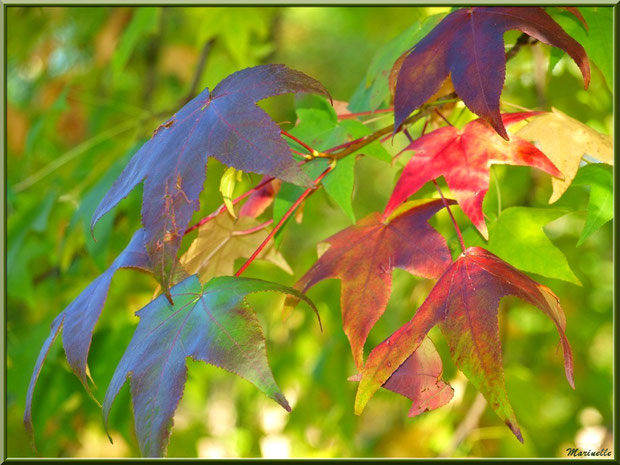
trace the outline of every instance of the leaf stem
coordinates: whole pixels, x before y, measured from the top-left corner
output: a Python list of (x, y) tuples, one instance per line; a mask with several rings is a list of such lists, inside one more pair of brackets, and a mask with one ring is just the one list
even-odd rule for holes
[(333, 169), (333, 165), (329, 165), (314, 181), (315, 186), (306, 189), (303, 193), (293, 204), (254, 252), (235, 274), (234, 277), (239, 277), (244, 272), (260, 253), (269, 242), (281, 228), (289, 217), (292, 215), (297, 208), (310, 194), (316, 190), (321, 180)]
[(338, 119), (351, 119), (356, 118), (360, 116), (368, 116), (377, 114), (393, 112), (394, 110), (393, 108), (389, 108), (387, 109), (380, 109), (372, 111), (367, 111), (363, 112), (353, 113), (342, 114), (336, 115)]
[(461, 231), (452, 213), (447, 201), (444, 196), (436, 180), (432, 181), (440, 195), (446, 209), (451, 219), (458, 237), (461, 248), (463, 253), (465, 252), (465, 247), (464, 242)]
[(263, 229), (267, 227), (273, 223), (273, 219), (269, 219), (263, 223), (256, 226), (252, 228), (246, 229), (248, 230), (233, 231), (230, 235), (236, 236), (240, 236), (252, 234)]
[[(186, 235), (210, 221), (220, 214), (225, 208), (225, 204), (221, 204), (217, 209), (207, 216), (203, 218), (195, 224), (189, 227), (185, 230), (184, 235)], [(232, 200), (232, 204), (235, 205), (247, 197), (275, 179), (272, 177), (268, 177), (255, 186), (239, 196)]]
[(281, 130), (281, 134), (285, 136), (294, 141), (303, 147), (311, 154), (314, 154), (318, 152), (304, 142), (300, 140), (300, 139), (289, 133), (287, 131)]

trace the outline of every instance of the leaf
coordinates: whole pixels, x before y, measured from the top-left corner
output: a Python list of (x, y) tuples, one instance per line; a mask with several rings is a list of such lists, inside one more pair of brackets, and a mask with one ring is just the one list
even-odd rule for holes
[(585, 225), (577, 244), (579, 246), (594, 232), (614, 217), (613, 178), (613, 171), (611, 167), (597, 163), (584, 166), (578, 172), (572, 184), (577, 186), (584, 185), (590, 185), (590, 194), (588, 204), (588, 210)]
[[(406, 205), (387, 221), (378, 213), (373, 213), (352, 226), (327, 239), (330, 247), (298, 282), (295, 286), (305, 292), (317, 283), (326, 279), (334, 278), (342, 280), (341, 305), (344, 331), (349, 340), (357, 368), (363, 366), (364, 344), (370, 331), (385, 310), (391, 291), (393, 268), (400, 268), (416, 275), (428, 278), (437, 278), (449, 265), (451, 260), (445, 239), (427, 223), (428, 219), (444, 206), (442, 201), (437, 199), (412, 202)], [(289, 307), (293, 302), (289, 299)]]
[(32, 400), (35, 386), (51, 345), (64, 327), (63, 338), (63, 344), (68, 362), (75, 374), (84, 386), (88, 393), (92, 396), (88, 383), (87, 366), (87, 360), (94, 328), (105, 303), (112, 278), (117, 270), (123, 268), (132, 268), (144, 271), (150, 271), (148, 257), (144, 248), (144, 232), (141, 228), (134, 235), (128, 245), (107, 270), (92, 282), (82, 292), (68, 307), (55, 318), (51, 326), (51, 331), (40, 352), (30, 382), (26, 398), (26, 407), (24, 417), (24, 423), (29, 434), (34, 438), (34, 433), (32, 427)]
[(535, 142), (545, 154), (564, 175), (564, 179), (552, 179), (553, 193), (548, 203), (553, 203), (561, 197), (573, 180), (578, 170), (582, 157), (586, 155), (613, 166), (613, 142), (611, 138), (594, 130), (581, 122), (570, 117), (553, 107), (552, 113), (544, 113), (534, 118), (518, 131), (515, 134), (522, 139)]
[[(242, 206), (239, 212), (240, 216), (246, 216), (255, 218), (261, 215), (274, 201), (276, 195), (280, 187), (280, 180), (273, 180), (251, 194), (250, 195)], [(261, 182), (265, 181), (264, 176)]]
[[(267, 225), (262, 224), (254, 218), (240, 216), (238, 220), (233, 219), (228, 213), (223, 212), (202, 226), (198, 230), (198, 235), (187, 251), (181, 258), (181, 262), (189, 274), (197, 274), (203, 283), (214, 277), (234, 274), (234, 263), (237, 258), (247, 258), (254, 252), (267, 236)], [(261, 253), (258, 257), (272, 262), (292, 275), (292, 269), (271, 243)]]
[(439, 14), (426, 17), (421, 22), (416, 22), (376, 52), (370, 64), (366, 75), (351, 98), (349, 108), (352, 112), (375, 111), (390, 97), (390, 91), (388, 83), (391, 68), (397, 59), (414, 44), (426, 35), (430, 30), (436, 26), (444, 15)]
[[(371, 134), (372, 130), (359, 121), (351, 120), (344, 120), (339, 122), (334, 110), (324, 99), (314, 98), (299, 101), (297, 111), (298, 120), (296, 126), (289, 132), (318, 151), (324, 151), (342, 144)], [(352, 205), (352, 196), (354, 188), (354, 175), (355, 155), (362, 153), (375, 157), (384, 161), (391, 162), (391, 157), (379, 142), (377, 141), (338, 161), (334, 169), (323, 179), (322, 184), (328, 194), (351, 220), (355, 223), (355, 216)], [(281, 208), (286, 204), (291, 205), (302, 193), (304, 189), (296, 188), (288, 188), (283, 190), (278, 197), (287, 199), (285, 203), (277, 201), (274, 210), (274, 223), (278, 221), (289, 208)], [(313, 165), (305, 169), (310, 170), (309, 176), (314, 178), (327, 168), (328, 161), (323, 159), (317, 159), (306, 165)], [(305, 150), (296, 143), (291, 142), (296, 149)], [(282, 239), (280, 234), (277, 238)]]
[(234, 210), (233, 197), (234, 191), (237, 181), (239, 172), (233, 167), (229, 167), (223, 174), (220, 181), (220, 185), (219, 189), (222, 195), (223, 202), (229, 214), (234, 218), (236, 218), (236, 214)]
[(587, 55), (582, 46), (563, 31), (561, 27), (540, 7), (469, 7), (456, 10), (443, 19), (434, 29), (414, 46), (403, 62), (398, 74), (395, 95), (395, 132), (413, 110), (419, 107), (440, 88), (445, 79), (450, 76), (456, 92), (470, 110), (486, 120), (504, 139), (508, 139), (500, 113), (499, 101), (504, 82), (506, 62), (503, 35), (508, 30), (519, 30), (542, 42), (565, 50), (581, 68), (586, 89), (589, 85), (590, 73)]
[[(614, 43), (613, 28), (613, 7), (595, 7), (589, 6), (581, 9), (584, 18), (584, 22), (570, 15), (552, 11), (550, 16), (571, 36), (583, 45), (589, 57), (601, 71), (609, 89), (613, 89), (613, 67), (614, 59), (613, 48), (608, 45)], [(563, 51), (556, 49), (552, 49), (549, 62), (549, 69), (553, 69), (562, 57)], [(590, 27), (584, 27), (585, 20)]]
[(438, 324), (447, 341), (457, 366), (483, 395), (497, 414), (509, 427), (519, 440), (523, 441), (519, 427), (506, 393), (502, 364), (497, 311), (500, 299), (507, 295), (513, 295), (536, 306), (552, 319), (560, 335), (564, 356), (565, 371), (569, 383), (574, 389), (572, 352), (565, 334), (566, 321), (558, 299), (549, 288), (538, 283), (489, 252), (479, 247), (473, 247), (468, 249), (445, 271), (412, 319), (372, 351), (363, 369), (355, 403), (355, 413), (360, 414), (370, 398), (409, 356), (416, 351), (432, 327)]
[[(441, 379), (443, 371), (442, 361), (430, 338), (426, 337), (418, 348), (390, 377), (382, 387), (393, 392), (400, 394), (413, 401), (408, 416), (413, 417), (425, 412), (437, 409), (447, 404), (453, 398), (454, 392), (453, 388)], [(350, 381), (361, 381), (361, 374), (358, 374), (349, 378)]]
[(497, 220), (490, 226), (488, 248), (491, 252), (523, 271), (534, 273), (551, 278), (564, 280), (574, 284), (581, 285), (579, 280), (572, 271), (565, 256), (560, 249), (555, 246), (543, 231), (543, 226), (565, 215), (567, 212), (561, 210), (520, 207), (511, 207), (503, 210)]
[[(426, 183), (443, 175), (449, 188), (463, 211), (484, 237), (488, 240), (488, 232), (482, 210), (483, 200), (489, 188), (490, 177), (489, 170), (491, 164), (506, 164), (535, 167), (555, 176), (561, 176), (560, 172), (543, 153), (530, 143), (516, 137), (509, 141), (501, 139), (485, 121), (478, 119), (467, 124), (460, 130), (454, 127), (443, 127), (413, 141), (405, 150), (414, 150), (415, 153), (406, 166), (397, 183), (385, 210), (386, 215), (393, 211), (397, 206)], [(533, 112), (511, 113), (502, 115), (504, 124), (509, 125), (537, 114)]]
[(120, 202), (137, 184), (144, 181), (142, 217), (145, 233), (145, 243), (156, 277), (166, 291), (177, 277), (179, 267), (176, 255), (184, 232), (194, 211), (199, 208), (199, 196), (205, 180), (205, 167), (208, 157), (214, 157), (223, 163), (243, 171), (270, 175), (291, 182), (310, 186), (312, 182), (297, 166), (291, 156), (287, 144), (282, 140), (279, 128), (263, 110), (256, 106), (256, 102), (270, 96), (295, 92), (314, 92), (328, 95), (320, 83), (300, 72), (289, 69), (282, 65), (264, 65), (243, 70), (231, 75), (218, 84), (212, 92), (206, 89), (181, 109), (167, 122), (156, 129), (152, 137), (134, 156), (99, 205), (91, 220), (91, 230), (101, 217)]
[(106, 393), (102, 409), (106, 426), (113, 400), (129, 376), (136, 431), (142, 455), (152, 457), (163, 455), (169, 438), (173, 415), (182, 395), (187, 376), (186, 358), (201, 360), (245, 378), (288, 411), (290, 406), (275, 381), (268, 363), (264, 337), (256, 316), (245, 300), (246, 295), (259, 292), (272, 291), (295, 295), (316, 310), (311, 301), (293, 289), (277, 284), (255, 279), (230, 277), (215, 278), (202, 287), (196, 275), (192, 275), (171, 289), (174, 306), (162, 295), (137, 312), (140, 320), (133, 337), (114, 374)]

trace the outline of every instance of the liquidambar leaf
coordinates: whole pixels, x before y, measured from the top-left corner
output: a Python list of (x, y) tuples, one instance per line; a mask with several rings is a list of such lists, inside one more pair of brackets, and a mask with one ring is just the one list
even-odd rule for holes
[[(443, 373), (442, 360), (430, 338), (426, 337), (420, 346), (390, 377), (382, 387), (393, 392), (403, 395), (414, 402), (409, 411), (408, 417), (413, 417), (425, 412), (437, 409), (447, 404), (453, 398), (454, 392), (453, 388), (441, 379)], [(349, 378), (350, 381), (361, 381), (361, 373)]]
[[(233, 267), (237, 258), (247, 258), (256, 250), (268, 234), (267, 226), (256, 219), (240, 215), (239, 219), (235, 220), (224, 210), (213, 219), (200, 227), (196, 238), (191, 244), (188, 250), (181, 258), (181, 262), (189, 274), (197, 274), (202, 282), (206, 282), (211, 278), (219, 276), (232, 275), (234, 271)], [(271, 243), (263, 249), (257, 258), (270, 261), (292, 275), (292, 270), (284, 258)]]
[[(491, 164), (506, 164), (536, 167), (554, 176), (561, 176), (560, 172), (542, 152), (529, 142), (515, 137), (509, 141), (501, 139), (485, 121), (478, 119), (467, 124), (460, 130), (454, 127), (443, 127), (413, 141), (405, 150), (415, 151), (400, 177), (388, 202), (384, 215), (388, 215), (401, 203), (426, 183), (443, 175), (449, 188), (461, 208), (484, 237), (488, 240), (488, 233), (482, 210), (483, 199), (489, 188), (490, 176), (489, 169)], [(510, 113), (502, 116), (505, 125), (509, 125), (538, 114), (534, 112)]]
[(264, 337), (255, 314), (244, 299), (251, 293), (270, 291), (292, 294), (306, 302), (316, 311), (311, 301), (294, 289), (257, 279), (226, 277), (214, 278), (202, 289), (197, 276), (192, 275), (171, 289), (174, 306), (162, 295), (137, 312), (140, 321), (132, 339), (115, 372), (106, 393), (103, 405), (103, 413), (106, 426), (113, 400), (129, 376), (136, 431), (142, 455), (151, 457), (163, 455), (169, 438), (173, 415), (182, 395), (187, 376), (186, 358), (190, 357), (222, 368), (245, 378), (288, 411), (290, 406), (275, 381), (268, 363)]
[[(368, 334), (387, 306), (391, 290), (393, 268), (403, 269), (413, 274), (428, 278), (437, 278), (449, 265), (451, 260), (445, 239), (427, 223), (428, 219), (444, 206), (440, 199), (413, 202), (388, 221), (384, 221), (379, 213), (373, 213), (352, 226), (327, 239), (330, 247), (298, 282), (295, 287), (305, 292), (317, 283), (325, 279), (336, 278), (342, 280), (341, 305), (344, 330), (350, 343), (356, 365), (359, 369), (363, 364), (363, 349)], [(288, 305), (294, 303), (289, 299)]]
[(63, 344), (68, 362), (76, 375), (90, 394), (87, 371), (87, 360), (94, 328), (105, 303), (112, 278), (117, 270), (123, 268), (133, 268), (145, 271), (150, 271), (150, 266), (144, 245), (144, 232), (141, 228), (134, 235), (129, 244), (106, 271), (97, 278), (61, 313), (53, 321), (50, 334), (42, 347), (34, 368), (27, 394), (24, 421), (27, 431), (34, 437), (32, 425), (32, 402), (35, 385), (52, 344), (64, 326)]
[(560, 279), (574, 284), (581, 285), (580, 281), (571, 269), (563, 252), (552, 243), (543, 230), (543, 226), (565, 215), (566, 211), (555, 209), (547, 209), (520, 207), (511, 207), (502, 211), (499, 217), (490, 227), (489, 234), (488, 249), (492, 252), (521, 270), (556, 279)]
[(287, 143), (281, 139), (280, 128), (255, 102), (271, 96), (295, 92), (329, 94), (320, 83), (300, 72), (289, 69), (282, 65), (264, 65), (245, 69), (231, 75), (218, 84), (211, 93), (207, 88), (155, 131), (152, 138), (136, 153), (99, 205), (92, 218), (91, 230), (101, 217), (121, 201), (138, 184), (144, 180), (142, 212), (146, 247), (157, 278), (166, 291), (177, 278), (178, 262), (176, 255), (184, 232), (194, 211), (199, 208), (199, 196), (205, 182), (205, 167), (208, 157), (214, 157), (223, 163), (243, 171), (270, 175), (290, 182), (311, 186), (313, 182), (300, 169), (292, 158)]
[(504, 420), (519, 440), (523, 440), (516, 418), (506, 394), (502, 362), (502, 356), (497, 313), (500, 299), (507, 295), (516, 296), (536, 306), (551, 318), (559, 332), (564, 355), (565, 372), (570, 385), (574, 387), (572, 354), (565, 333), (566, 320), (558, 299), (551, 290), (535, 281), (489, 252), (479, 247), (473, 247), (468, 249), (447, 269), (411, 320), (373, 350), (362, 370), (362, 379), (359, 386), (355, 403), (355, 412), (360, 414), (371, 397), (389, 378), (408, 357), (417, 350), (431, 328), (438, 324), (446, 338), (457, 366), (483, 395), (500, 418)]
[(573, 185), (589, 185), (590, 187), (587, 216), (585, 225), (577, 244), (579, 246), (594, 232), (613, 218), (614, 214), (613, 172), (612, 167), (597, 163), (584, 166), (578, 172), (573, 182)]
[(486, 120), (503, 138), (508, 139), (500, 113), (500, 97), (505, 78), (506, 61), (503, 34), (509, 30), (519, 30), (542, 42), (559, 48), (567, 52), (579, 66), (587, 89), (590, 78), (590, 70), (587, 55), (582, 46), (572, 38), (540, 7), (469, 7), (456, 10), (443, 19), (434, 29), (414, 46), (403, 62), (398, 74), (395, 95), (395, 132), (413, 110), (419, 107), (441, 87), (445, 79), (450, 76), (456, 92), (470, 110)]
[(564, 175), (564, 179), (552, 179), (553, 193), (548, 203), (556, 202), (571, 184), (578, 170), (582, 157), (586, 155), (605, 163), (613, 165), (613, 142), (610, 137), (598, 132), (579, 121), (572, 118), (553, 107), (552, 113), (543, 113), (533, 119), (516, 133), (518, 137), (536, 143), (545, 154)]

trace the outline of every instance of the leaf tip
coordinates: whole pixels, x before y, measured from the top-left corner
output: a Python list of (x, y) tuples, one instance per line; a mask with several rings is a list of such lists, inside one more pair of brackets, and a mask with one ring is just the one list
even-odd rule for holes
[(519, 427), (515, 424), (513, 424), (510, 420), (506, 420), (506, 424), (521, 443), (525, 443), (521, 432)]

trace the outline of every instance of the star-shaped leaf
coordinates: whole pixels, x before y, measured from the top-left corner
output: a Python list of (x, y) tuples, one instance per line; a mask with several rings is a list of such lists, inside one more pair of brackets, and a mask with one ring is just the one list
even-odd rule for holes
[(581, 286), (580, 281), (571, 269), (565, 256), (560, 249), (555, 246), (544, 232), (543, 226), (565, 215), (566, 211), (555, 209), (550, 209), (519, 207), (512, 207), (504, 209), (495, 222), (490, 225), (489, 233), (488, 250), (523, 271), (534, 273), (551, 278), (564, 280)]
[(445, 239), (427, 223), (428, 219), (444, 206), (440, 199), (411, 202), (398, 211), (390, 220), (384, 220), (379, 213), (373, 213), (352, 226), (327, 239), (330, 247), (295, 285), (304, 292), (322, 280), (334, 278), (342, 280), (341, 305), (344, 330), (349, 340), (357, 367), (362, 367), (364, 343), (370, 331), (386, 308), (391, 291), (393, 268), (400, 268), (422, 277), (437, 278), (449, 265), (451, 260)]
[(236, 72), (219, 83), (212, 92), (206, 89), (157, 129), (150, 140), (136, 153), (99, 205), (93, 216), (91, 229), (101, 217), (122, 200), (138, 184), (144, 180), (142, 220), (145, 232), (145, 244), (156, 276), (166, 290), (178, 279), (177, 272), (180, 267), (176, 255), (185, 229), (194, 211), (199, 208), (198, 199), (205, 180), (205, 165), (209, 157), (214, 157), (223, 163), (243, 171), (270, 175), (294, 183), (311, 186), (313, 182), (299, 168), (291, 156), (288, 146), (281, 136), (280, 127), (255, 103), (267, 97), (294, 92), (307, 92), (328, 95), (321, 83), (300, 72), (289, 69), (282, 65), (263, 65)]
[(587, 56), (582, 46), (572, 38), (540, 7), (469, 7), (456, 10), (443, 19), (434, 29), (414, 46), (403, 62), (398, 74), (395, 95), (395, 131), (412, 111), (421, 106), (439, 89), (446, 78), (450, 76), (456, 92), (470, 110), (486, 120), (503, 138), (508, 139), (500, 113), (500, 97), (505, 78), (506, 61), (503, 34), (509, 30), (519, 30), (540, 41), (566, 51), (580, 67), (587, 89), (590, 78), (590, 70)]
[(609, 136), (599, 133), (590, 127), (554, 108), (551, 113), (544, 113), (537, 116), (516, 132), (516, 136), (529, 141), (535, 142), (545, 154), (564, 175), (564, 179), (552, 179), (553, 193), (548, 203), (553, 203), (559, 199), (570, 185), (576, 174), (583, 156), (585, 155), (613, 166), (613, 141)]
[(578, 172), (573, 182), (574, 186), (583, 185), (590, 185), (590, 190), (588, 208), (585, 225), (577, 244), (579, 246), (593, 233), (606, 223), (612, 219), (614, 215), (614, 203), (613, 172), (612, 168), (603, 164), (597, 163), (584, 166)]
[(417, 350), (431, 328), (438, 324), (447, 341), (457, 366), (485, 397), (493, 409), (522, 442), (522, 436), (506, 393), (502, 363), (502, 355), (497, 312), (500, 299), (508, 295), (516, 296), (536, 306), (552, 319), (559, 333), (563, 350), (566, 376), (570, 385), (574, 387), (572, 354), (565, 333), (566, 321), (558, 299), (550, 289), (537, 283), (521, 272), (484, 249), (476, 247), (468, 249), (447, 269), (411, 320), (373, 350), (362, 370), (362, 379), (359, 385), (355, 405), (355, 413), (361, 413), (370, 398), (390, 377), (407, 358)]
[[(386, 216), (428, 181), (444, 176), (447, 184), (462, 210), (486, 239), (488, 234), (482, 210), (483, 199), (489, 188), (490, 176), (489, 169), (491, 164), (506, 164), (536, 167), (554, 176), (563, 176), (560, 172), (543, 153), (527, 141), (514, 137), (509, 141), (502, 139), (484, 120), (478, 119), (469, 123), (460, 130), (454, 127), (443, 127), (413, 141), (405, 150), (412, 150), (416, 152), (407, 164), (396, 185), (385, 211)], [(502, 116), (505, 125), (509, 125), (537, 114), (532, 112), (506, 114)]]
[(163, 455), (169, 438), (173, 415), (181, 398), (187, 377), (186, 359), (190, 357), (223, 368), (248, 380), (288, 411), (290, 406), (275, 381), (268, 363), (264, 337), (256, 316), (245, 300), (246, 295), (259, 292), (273, 291), (291, 294), (305, 301), (316, 311), (311, 301), (294, 289), (257, 279), (226, 277), (214, 278), (202, 288), (197, 275), (192, 275), (172, 288), (173, 305), (162, 295), (136, 313), (141, 318), (133, 337), (114, 374), (107, 391), (103, 405), (104, 420), (106, 424), (113, 401), (129, 376), (136, 431), (142, 454), (151, 457)]
[[(453, 388), (441, 379), (443, 372), (442, 360), (431, 340), (427, 336), (418, 348), (390, 377), (382, 387), (393, 392), (403, 395), (413, 401), (408, 416), (413, 417), (425, 412), (437, 409), (447, 404), (453, 398), (454, 392)], [(349, 378), (350, 381), (361, 381), (361, 373)]]
[[(228, 212), (224, 211), (198, 229), (198, 235), (187, 251), (181, 258), (181, 262), (188, 273), (198, 275), (201, 281), (205, 282), (214, 277), (232, 275), (234, 271), (233, 267), (237, 258), (248, 258), (264, 240), (268, 233), (267, 226), (253, 218), (241, 216), (237, 219), (232, 218)], [(258, 258), (270, 261), (292, 274), (292, 271), (282, 255), (271, 244), (264, 248)]]
[(68, 362), (76, 375), (90, 394), (90, 388), (88, 384), (87, 360), (93, 334), (94, 327), (100, 315), (105, 303), (112, 278), (118, 269), (125, 268), (132, 268), (144, 271), (150, 271), (149, 260), (144, 247), (144, 232), (141, 228), (134, 235), (128, 245), (107, 270), (97, 278), (62, 312), (53, 321), (50, 334), (41, 348), (31, 379), (27, 394), (24, 421), (27, 431), (33, 436), (31, 408), (35, 385), (52, 344), (63, 329), (63, 344)]

